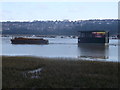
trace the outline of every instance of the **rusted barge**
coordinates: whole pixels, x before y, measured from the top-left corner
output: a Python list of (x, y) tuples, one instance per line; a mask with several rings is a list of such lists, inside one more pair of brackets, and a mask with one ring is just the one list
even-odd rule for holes
[(19, 38), (16, 37), (12, 39), (11, 38), (11, 43), (14, 44), (48, 44), (49, 43), (48, 40), (46, 40), (42, 38), (38, 39), (39, 38), (29, 38), (17, 37)]

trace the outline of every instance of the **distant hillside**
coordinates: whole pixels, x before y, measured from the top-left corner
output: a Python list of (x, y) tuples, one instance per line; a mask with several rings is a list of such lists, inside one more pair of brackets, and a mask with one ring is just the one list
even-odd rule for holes
[(41, 21), (25, 22), (9, 22), (11, 21), (6, 22), (2, 22), (2, 34), (26, 34), (43, 35), (78, 35), (78, 31), (82, 30), (86, 31), (84, 30), (105, 30), (110, 32), (110, 36), (111, 35), (117, 34), (118, 30), (118, 20), (114, 19), (108, 19), (102, 20), (96, 19), (94, 20), (87, 20), (71, 21), (66, 20), (62, 21)]

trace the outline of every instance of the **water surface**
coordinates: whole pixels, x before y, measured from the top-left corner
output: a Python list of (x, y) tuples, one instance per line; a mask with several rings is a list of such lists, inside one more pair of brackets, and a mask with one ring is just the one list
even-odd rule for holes
[(44, 38), (49, 40), (49, 44), (47, 45), (32, 45), (24, 44), (26, 45), (18, 44), (17, 45), (11, 44), (10, 38), (11, 40), (11, 37), (1, 37), (2, 39), (2, 55), (15, 56), (28, 56), (45, 57), (52, 57), (52, 58), (56, 57), (68, 58), (72, 58), (90, 60), (94, 60), (111, 61), (118, 61), (118, 40), (110, 40), (110, 42), (108, 46), (96, 45), (78, 45), (77, 42), (77, 38), (67, 38), (69, 37), (63, 38), (58, 37), (54, 38)]

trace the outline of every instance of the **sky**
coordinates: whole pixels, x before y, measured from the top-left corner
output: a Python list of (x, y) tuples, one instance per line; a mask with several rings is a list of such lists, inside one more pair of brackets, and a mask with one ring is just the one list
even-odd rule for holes
[(1, 2), (1, 14), (2, 18), (0, 18), (0, 21), (25, 21), (42, 20), (62, 20), (67, 19), (72, 21), (79, 20), (97, 19), (117, 19), (118, 17), (118, 2)]

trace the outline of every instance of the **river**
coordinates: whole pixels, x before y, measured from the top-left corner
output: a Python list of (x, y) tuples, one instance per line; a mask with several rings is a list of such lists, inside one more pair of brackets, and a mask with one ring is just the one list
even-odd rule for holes
[[(16, 45), (12, 44), (11, 43), (10, 39), (13, 37), (0, 37), (2, 40), (2, 51), (1, 55), (8, 56), (31, 56), (40, 57), (59, 58), (72, 58), (76, 59), (91, 60), (109, 61), (117, 62), (118, 60), (118, 46), (119, 48), (118, 42), (119, 40), (114, 39), (110, 39), (109, 45), (105, 46), (99, 45), (101, 46), (93, 45), (78, 45), (77, 42), (77, 38), (64, 37), (64, 38), (59, 37), (53, 38), (43, 38), (49, 40), (49, 44), (47, 45), (30, 45), (26, 44), (24, 45), (20, 44)], [(36, 38), (38, 38), (37, 36)]]

